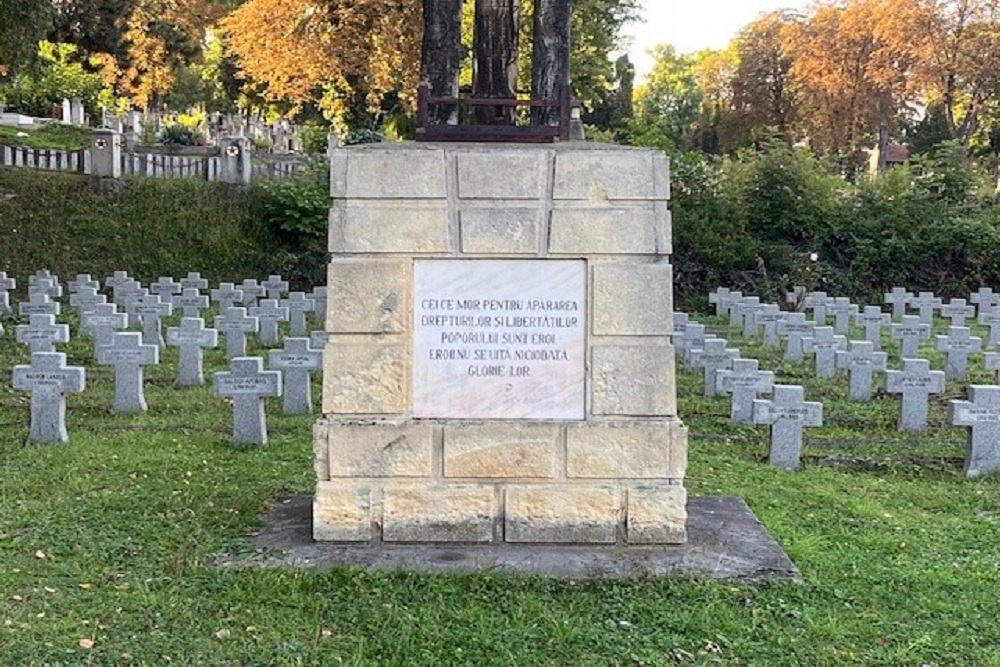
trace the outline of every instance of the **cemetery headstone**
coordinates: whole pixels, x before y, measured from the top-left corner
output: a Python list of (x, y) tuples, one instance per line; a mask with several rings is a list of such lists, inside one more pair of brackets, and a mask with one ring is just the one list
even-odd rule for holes
[(256, 279), (246, 279), (241, 282), (240, 288), (242, 292), (242, 305), (247, 308), (255, 306), (259, 300), (265, 296), (265, 288), (259, 284)]
[(190, 289), (202, 291), (208, 289), (208, 280), (201, 277), (200, 272), (189, 272), (186, 277), (179, 280), (182, 291)]
[(727, 348), (727, 340), (718, 338), (707, 338), (703, 343), (701, 348), (691, 349), (692, 367), (704, 369), (704, 396), (709, 397), (719, 395), (717, 380), (719, 371), (731, 368), (733, 360), (739, 357), (739, 350), (734, 348)]
[(127, 314), (130, 327), (140, 327), (142, 323), (141, 315), (135, 311), (135, 305), (140, 304), (145, 297), (149, 295), (148, 288), (143, 288), (137, 280), (121, 285), (117, 289), (117, 297), (116, 302), (121, 306), (123, 311)]
[(932, 292), (919, 292), (917, 296), (909, 302), (909, 308), (918, 310), (920, 322), (929, 325), (933, 324), (934, 311), (939, 309), (942, 305), (942, 300), (934, 295)]
[(903, 358), (903, 369), (886, 371), (886, 390), (890, 393), (898, 393), (902, 395), (901, 411), (898, 426), (900, 431), (925, 431), (927, 423), (929, 395), (943, 392), (945, 387), (945, 376), (943, 371), (931, 371), (929, 361), (925, 359)]
[(792, 291), (786, 293), (786, 303), (792, 310), (792, 312), (803, 312), (805, 307), (804, 300), (808, 290), (803, 286), (793, 286)]
[(780, 310), (776, 304), (764, 304), (761, 309), (754, 314), (754, 320), (755, 328), (762, 330), (763, 336), (763, 346), (770, 348), (775, 348), (779, 347), (780, 341), (778, 333), (778, 326), (787, 314)]
[(289, 289), (289, 283), (282, 279), (281, 275), (270, 275), (265, 281), (261, 282), (261, 286), (265, 289), (265, 298), (272, 300), (277, 300), (281, 299), (283, 295), (288, 293)]
[(94, 338), (94, 356), (97, 357), (98, 350), (103, 346), (111, 344), (115, 331), (127, 328), (127, 314), (117, 312), (117, 306), (113, 303), (100, 303), (94, 305), (92, 310), (83, 314), (81, 318), (81, 329)]
[(329, 340), (329, 333), (321, 329), (311, 331), (309, 336), (310, 346), (314, 349), (324, 351)]
[(948, 304), (941, 306), (940, 311), (941, 316), (951, 320), (951, 326), (958, 327), (964, 327), (967, 320), (976, 316), (976, 310), (974, 306), (968, 305), (965, 299), (956, 298), (958, 299), (951, 299)]
[(1000, 386), (972, 385), (969, 389), (969, 401), (950, 401), (951, 424), (969, 427), (968, 443), (964, 469), (966, 476), (975, 477), (1000, 472)]
[(176, 384), (183, 386), (195, 386), (204, 384), (203, 361), (203, 348), (215, 348), (218, 344), (218, 330), (205, 328), (204, 320), (199, 317), (183, 317), (179, 327), (168, 327), (166, 339), (167, 345), (179, 347), (178, 370)]
[(105, 286), (112, 290), (112, 301), (119, 303), (117, 296), (117, 291), (120, 286), (134, 281), (127, 271), (114, 271), (112, 275), (105, 278)]
[(995, 350), (1000, 349), (1000, 308), (995, 307), (989, 310), (981, 310), (978, 319), (979, 323), (988, 327), (987, 349), (991, 349)]
[(884, 302), (892, 308), (891, 318), (895, 320), (901, 319), (907, 312), (907, 307), (914, 297), (913, 293), (902, 287), (893, 287), (890, 292), (884, 294)]
[(17, 284), (16, 279), (7, 277), (6, 272), (0, 271), (0, 316), (13, 314), (10, 303), (9, 292), (15, 289)]
[(828, 309), (829, 314), (834, 315), (834, 333), (841, 335), (847, 335), (849, 331), (850, 320), (857, 315), (859, 308), (856, 304), (851, 303), (850, 299), (846, 297), (836, 297)]
[(59, 302), (53, 300), (45, 294), (40, 292), (30, 294), (28, 302), (20, 302), (18, 309), (19, 315), (23, 317), (32, 315), (47, 314), (58, 316), (61, 311), (61, 306)]
[(907, 315), (902, 318), (902, 322), (891, 324), (891, 337), (900, 341), (901, 348), (900, 359), (915, 358), (918, 354), (920, 340), (930, 339), (932, 325), (921, 322), (919, 316)]
[(289, 320), (289, 308), (280, 306), (277, 300), (268, 298), (260, 301), (258, 305), (248, 309), (249, 314), (257, 318), (259, 322), (259, 341), (266, 346), (280, 345), (281, 336), (279, 327), (281, 322)]
[(883, 312), (879, 306), (865, 306), (862, 313), (855, 315), (855, 323), (863, 327), (865, 332), (865, 340), (871, 342), (875, 351), (881, 350), (881, 344), (882, 326), (891, 324), (891, 318), (889, 314)]
[(33, 286), (40, 281), (51, 281), (53, 285), (61, 286), (58, 276), (52, 273), (47, 269), (39, 269), (29, 277), (28, 283), (29, 287)]
[(987, 353), (983, 355), (983, 366), (985, 370), (991, 370), (996, 372), (994, 384), (1000, 385), (1000, 353), (992, 352), (994, 353)]
[(37, 352), (32, 354), (30, 365), (16, 365), (13, 370), (13, 389), (31, 392), (29, 442), (36, 443), (64, 442), (68, 440), (65, 394), (82, 392), (85, 387), (85, 369), (81, 367), (66, 367), (66, 354), (58, 352)]
[(788, 361), (800, 361), (804, 358), (803, 341), (806, 337), (811, 337), (815, 328), (815, 323), (806, 319), (806, 314), (801, 312), (787, 313), (783, 320), (778, 324), (778, 334), (786, 340), (784, 359)]
[(99, 281), (92, 278), (91, 274), (77, 274), (74, 279), (67, 282), (67, 288), (70, 294), (77, 294), (84, 288), (91, 288), (96, 290), (100, 290), (101, 286)]
[(289, 313), (290, 333), (292, 336), (299, 337), (307, 336), (307, 313), (312, 311), (314, 307), (314, 301), (306, 296), (304, 292), (291, 292), (288, 297), (281, 300), (281, 306), (286, 307)]
[(799, 469), (801, 463), (802, 436), (803, 426), (822, 426), (823, 403), (804, 401), (804, 387), (788, 385), (774, 385), (772, 400), (758, 399), (754, 401), (753, 414), (754, 423), (770, 425), (770, 445), (769, 462), (770, 466), (791, 470)]
[(871, 397), (874, 372), (884, 372), (887, 368), (887, 353), (876, 351), (871, 341), (864, 341), (850, 341), (850, 351), (837, 351), (837, 367), (843, 369), (847, 369), (849, 373), (849, 399), (856, 401), (870, 401)]
[(312, 410), (311, 385), (311, 371), (322, 369), (323, 352), (312, 349), (308, 338), (286, 338), (282, 349), (269, 350), (269, 368), (283, 372), (284, 414), (309, 414)]
[(150, 284), (148, 288), (151, 294), (158, 295), (165, 297), (164, 300), (168, 300), (174, 295), (181, 293), (182, 288), (179, 282), (168, 276), (160, 276), (158, 280)]
[(210, 291), (211, 300), (219, 305), (220, 312), (225, 312), (236, 304), (243, 302), (243, 294), (242, 289), (235, 287), (233, 283), (220, 283), (219, 287)]
[(685, 367), (692, 367), (692, 363), (691, 356), (694, 349), (702, 347), (707, 337), (706, 331), (703, 324), (696, 322), (690, 322), (685, 326), (684, 330), (674, 337), (675, 353)]
[(144, 343), (142, 334), (135, 332), (118, 332), (113, 335), (111, 344), (99, 348), (97, 361), (101, 364), (114, 366), (115, 387), (112, 411), (116, 413), (129, 413), (147, 411), (147, 406), (144, 393), (143, 366), (159, 364), (159, 349), (157, 345)]
[(162, 332), (161, 319), (172, 314), (172, 304), (156, 294), (147, 294), (132, 306), (132, 313), (138, 317), (142, 330), (143, 343), (150, 345), (154, 345), (161, 349), (165, 347)]
[(282, 380), (280, 371), (263, 371), (263, 359), (257, 357), (238, 357), (231, 360), (231, 370), (227, 372), (216, 372), (213, 377), (214, 395), (233, 399), (233, 443), (239, 445), (265, 445), (268, 440), (265, 417), (264, 400), (268, 397), (276, 397), (282, 394)]
[(56, 300), (63, 296), (63, 292), (62, 287), (56, 283), (52, 278), (37, 278), (28, 286), (28, 292), (29, 296), (36, 294), (43, 294), (47, 296), (52, 300)]
[(753, 423), (753, 402), (761, 394), (770, 394), (774, 385), (774, 373), (770, 371), (760, 371), (758, 360), (738, 358), (733, 360), (731, 369), (719, 371), (717, 375), (717, 384), (719, 392), (731, 394), (731, 411), (730, 422), (735, 423)]
[(182, 317), (196, 318), (201, 316), (202, 311), (208, 309), (210, 304), (209, 296), (201, 293), (197, 288), (183, 288), (181, 293), (173, 296), (171, 300), (171, 304), (175, 310), (182, 310)]
[(231, 361), (236, 358), (246, 356), (247, 333), (256, 333), (259, 329), (259, 322), (256, 317), (247, 316), (246, 308), (234, 306), (226, 309), (223, 315), (216, 316), (214, 322), (214, 328), (225, 336), (226, 340), (227, 359)]
[(988, 287), (980, 287), (976, 292), (971, 294), (969, 298), (970, 302), (977, 307), (977, 316), (981, 317), (983, 313), (988, 312), (994, 309), (998, 302), (999, 295), (994, 293), (992, 289)]
[(803, 301), (804, 310), (812, 310), (812, 320), (818, 326), (825, 326), (827, 318), (827, 309), (831, 300), (826, 292), (818, 291), (808, 293)]
[(738, 308), (743, 338), (753, 338), (757, 336), (759, 330), (755, 322), (756, 314), (762, 310), (766, 304), (761, 303), (759, 297), (744, 297)]
[(962, 326), (950, 326), (947, 335), (938, 335), (936, 341), (936, 350), (946, 353), (946, 360), (945, 375), (947, 379), (965, 380), (967, 373), (968, 354), (980, 352), (982, 348), (981, 338), (972, 336), (969, 328)]
[(327, 286), (319, 286), (314, 287), (310, 295), (314, 302), (314, 306), (313, 311), (317, 321), (322, 327), (325, 323), (327, 311)]
[(685, 328), (691, 321), (690, 317), (688, 313), (675, 311), (672, 315), (672, 334), (675, 336), (683, 332)]
[(54, 315), (46, 314), (30, 315), (28, 324), (18, 325), (15, 332), (17, 342), (29, 346), (31, 353), (40, 352), (54, 352), (56, 343), (63, 344), (69, 342), (69, 326), (65, 324), (57, 324)]
[(835, 334), (833, 327), (815, 326), (812, 336), (803, 338), (803, 351), (807, 354), (814, 354), (814, 370), (817, 378), (833, 378), (836, 373), (836, 360), (837, 352), (847, 349), (847, 341), (844, 336)]
[(708, 297), (709, 303), (715, 305), (715, 312), (716, 316), (722, 316), (728, 314), (727, 302), (731, 300), (730, 296), (731, 292), (730, 288), (724, 287), (717, 287), (714, 291), (710, 292)]
[(83, 314), (92, 311), (97, 304), (107, 302), (107, 297), (103, 294), (99, 293), (98, 289), (91, 286), (81, 286), (78, 291), (70, 296), (70, 305), (76, 308), (81, 321)]

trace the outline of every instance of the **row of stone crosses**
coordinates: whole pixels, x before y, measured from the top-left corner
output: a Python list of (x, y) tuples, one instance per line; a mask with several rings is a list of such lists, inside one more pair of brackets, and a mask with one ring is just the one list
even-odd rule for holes
[[(312, 412), (310, 372), (321, 368), (326, 335), (323, 330), (309, 332), (307, 313), (314, 313), (318, 322), (326, 320), (326, 287), (315, 287), (311, 294), (289, 291), (289, 284), (276, 274), (261, 282), (250, 278), (239, 285), (222, 283), (212, 290), (198, 272), (177, 281), (166, 276), (145, 287), (121, 270), (104, 279), (110, 302), (99, 281), (84, 273), (67, 282), (69, 304), (79, 315), (80, 333), (93, 339), (96, 363), (114, 367), (113, 413), (132, 413), (148, 410), (144, 393), (143, 366), (159, 364), (160, 352), (168, 345), (180, 348), (176, 382), (180, 386), (204, 385), (203, 349), (218, 347), (219, 333), (224, 334), (230, 371), (213, 374), (214, 394), (231, 399), (233, 406), (233, 444), (267, 444), (264, 398), (284, 396), (284, 414), (302, 414)], [(28, 323), (15, 325), (15, 340), (31, 349), (31, 363), (13, 367), (13, 389), (31, 392), (29, 442), (37, 443), (67, 441), (65, 396), (85, 389), (86, 368), (66, 366), (66, 356), (54, 346), (70, 342), (70, 325), (56, 322), (62, 311), (63, 288), (57, 276), (43, 269), (28, 278), (28, 300), (18, 304), (16, 313)], [(16, 280), (0, 271), (0, 318), (14, 315), (9, 293), (17, 287)], [(247, 334), (256, 334), (262, 346), (282, 346), (268, 351), (269, 370), (264, 370), (263, 358), (247, 356)], [(178, 327), (168, 327), (164, 339), (162, 319), (177, 311), (183, 314)], [(207, 328), (202, 316), (214, 302), (222, 313), (214, 318), (214, 328)], [(289, 322), (290, 337), (283, 338), (280, 323)]]
[[(785, 297), (791, 311), (782, 311), (777, 304), (761, 303), (760, 299), (721, 287), (708, 295), (719, 317), (728, 317), (730, 326), (739, 328), (744, 338), (761, 338), (765, 347), (784, 348), (784, 359), (796, 362), (811, 354), (817, 378), (834, 378), (837, 369), (848, 370), (850, 400), (871, 401), (874, 372), (885, 372), (885, 391), (902, 395), (898, 428), (903, 431), (926, 431), (929, 395), (944, 392), (946, 379), (966, 380), (969, 354), (983, 350), (983, 341), (964, 325), (973, 317), (989, 328), (987, 348), (1000, 350), (1000, 296), (983, 287), (967, 299), (953, 299), (945, 304), (931, 293), (912, 294), (903, 288), (894, 288), (883, 297), (892, 308), (891, 315), (878, 306), (860, 307), (849, 300), (797, 287)], [(774, 372), (759, 370), (758, 360), (741, 358), (739, 349), (731, 348), (726, 340), (708, 334), (704, 326), (683, 313), (674, 313), (674, 341), (676, 354), (683, 366), (704, 370), (704, 396), (731, 395), (730, 421), (770, 425), (770, 465), (794, 470), (800, 466), (803, 427), (822, 425), (823, 403), (805, 401), (804, 387), (775, 384)], [(1000, 351), (983, 354), (983, 367), (998, 372), (995, 385), (971, 385), (968, 401), (954, 400), (949, 403), (952, 424), (970, 427), (964, 474), (974, 477), (1000, 471)], [(918, 357), (920, 341), (930, 338), (935, 311), (951, 321), (947, 335), (936, 336), (936, 349), (946, 354), (945, 371), (931, 370), (929, 361)], [(888, 354), (880, 349), (883, 326), (890, 326), (891, 338), (900, 340), (900, 369), (888, 370)], [(864, 340), (847, 340), (851, 322), (864, 328)], [(771, 393), (771, 400), (758, 398)], [(832, 316), (835, 325), (827, 326)]]

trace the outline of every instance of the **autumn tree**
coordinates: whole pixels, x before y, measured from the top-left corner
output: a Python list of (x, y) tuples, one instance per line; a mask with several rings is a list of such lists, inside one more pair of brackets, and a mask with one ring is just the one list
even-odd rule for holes
[(0, 78), (16, 76), (30, 62), (35, 58), (39, 42), (46, 34), (53, 20), (52, 6), (50, 0), (1, 0), (0, 5)]
[(647, 125), (655, 128), (665, 135), (675, 148), (684, 148), (685, 140), (697, 123), (704, 96), (698, 85), (695, 56), (688, 54), (679, 54), (672, 45), (659, 45), (653, 48), (654, 64), (644, 84), (636, 88), (636, 108), (638, 119)]

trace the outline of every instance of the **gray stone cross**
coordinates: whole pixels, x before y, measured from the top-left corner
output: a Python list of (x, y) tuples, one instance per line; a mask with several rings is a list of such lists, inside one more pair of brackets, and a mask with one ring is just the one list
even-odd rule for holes
[(792, 291), (791, 292), (787, 292), (785, 296), (786, 304), (791, 307), (793, 312), (803, 312), (805, 307), (804, 301), (807, 291), (804, 286), (793, 286)]
[(934, 295), (932, 292), (919, 292), (917, 296), (909, 302), (909, 308), (918, 310), (921, 323), (929, 325), (933, 323), (934, 311), (938, 309), (942, 306), (942, 300)]
[(844, 336), (835, 334), (833, 327), (821, 326), (816, 326), (812, 336), (803, 338), (803, 349), (805, 353), (814, 355), (814, 368), (817, 378), (831, 378), (835, 376), (836, 370), (836, 356), (838, 351), (845, 350), (848, 342)]
[(987, 287), (981, 287), (969, 296), (969, 301), (978, 307), (977, 315), (981, 316), (984, 312), (988, 312), (994, 309), (998, 302), (999, 295), (995, 294), (991, 288)]
[(210, 303), (208, 295), (201, 294), (199, 290), (195, 288), (183, 288), (180, 294), (174, 295), (171, 299), (172, 306), (175, 310), (180, 309), (183, 317), (196, 318), (201, 316), (201, 312), (209, 307)]
[(924, 431), (927, 425), (928, 403), (929, 395), (943, 392), (945, 387), (945, 374), (941, 371), (930, 371), (929, 360), (908, 358), (903, 360), (903, 369), (886, 371), (886, 390), (890, 393), (898, 393), (902, 395), (902, 402), (898, 429), (904, 431)]
[(314, 309), (314, 303), (313, 299), (306, 297), (305, 292), (291, 292), (287, 298), (281, 300), (281, 306), (288, 308), (290, 321), (290, 335), (298, 337), (307, 336), (306, 314)]
[(1000, 385), (1000, 353), (993, 352), (995, 353), (988, 353), (983, 355), (983, 367), (987, 370), (996, 371), (995, 384)]
[(884, 302), (892, 307), (892, 319), (901, 319), (906, 313), (906, 309), (908, 305), (914, 297), (913, 293), (908, 291), (902, 287), (893, 287), (890, 292), (884, 294)]
[(243, 296), (241, 303), (248, 308), (256, 305), (258, 300), (265, 296), (265, 288), (259, 284), (256, 279), (244, 279), (240, 286)]
[(753, 404), (753, 423), (770, 425), (770, 443), (769, 464), (775, 467), (793, 470), (799, 468), (801, 463), (802, 431), (804, 426), (821, 426), (823, 422), (823, 403), (804, 401), (804, 390), (801, 386), (783, 385), (774, 385), (772, 400), (756, 399)]
[(900, 355), (901, 359), (913, 358), (918, 355), (919, 341), (923, 339), (929, 339), (931, 334), (931, 324), (922, 323), (919, 316), (907, 315), (902, 318), (902, 322), (891, 324), (891, 337), (900, 341), (901, 350)]
[(806, 319), (806, 314), (801, 312), (787, 314), (783, 320), (778, 324), (778, 334), (786, 339), (784, 359), (790, 361), (800, 361), (804, 358), (803, 341), (806, 337), (811, 337), (815, 328), (815, 323)]
[(1000, 349), (1000, 308), (994, 308), (990, 310), (981, 310), (978, 319), (979, 323), (988, 327), (987, 349)]
[(116, 302), (121, 306), (123, 311), (127, 314), (130, 327), (140, 327), (142, 323), (140, 315), (134, 311), (135, 305), (141, 302), (143, 298), (150, 294), (148, 289), (141, 286), (136, 280), (131, 283), (126, 283), (118, 288)]
[(105, 278), (105, 286), (110, 288), (114, 291), (119, 285), (124, 284), (133, 280), (127, 271), (114, 271), (112, 275)]
[(873, 344), (867, 341), (850, 341), (850, 351), (837, 351), (837, 368), (847, 369), (849, 373), (849, 399), (856, 401), (871, 401), (873, 377), (875, 371), (885, 372), (887, 365), (887, 353), (875, 351)]
[(247, 333), (256, 333), (259, 329), (259, 322), (256, 317), (248, 317), (244, 307), (230, 307), (225, 310), (223, 315), (216, 316), (214, 322), (214, 328), (225, 336), (226, 340), (227, 359), (231, 361), (236, 358), (246, 356)]
[(16, 326), (16, 342), (29, 346), (31, 353), (40, 352), (55, 352), (55, 343), (64, 344), (69, 342), (69, 326), (65, 324), (57, 324), (54, 315), (42, 314), (29, 316), (29, 324), (20, 325)]
[(277, 371), (263, 371), (263, 359), (256, 357), (238, 357), (231, 360), (231, 372), (216, 372), (213, 377), (213, 385), (215, 396), (231, 397), (233, 405), (233, 443), (239, 445), (264, 445), (268, 441), (263, 400), (267, 397), (276, 397), (282, 394), (281, 372)]
[(692, 351), (702, 347), (707, 336), (704, 325), (697, 322), (689, 322), (685, 327), (683, 331), (677, 333), (673, 338), (675, 349), (675, 353), (685, 367), (692, 367)]
[(61, 311), (61, 306), (59, 302), (53, 300), (47, 295), (43, 293), (37, 292), (30, 295), (28, 301), (19, 303), (18, 312), (21, 317), (39, 314), (50, 314), (57, 317)]
[(259, 284), (263, 287), (265, 291), (267, 299), (276, 300), (280, 299), (283, 295), (288, 293), (289, 289), (289, 283), (282, 279), (281, 275), (271, 275), (265, 280)]
[(691, 362), (693, 367), (704, 369), (704, 396), (711, 397), (719, 394), (717, 382), (718, 371), (731, 368), (732, 361), (740, 356), (738, 349), (726, 347), (727, 340), (719, 338), (707, 338), (703, 343), (701, 348), (691, 349)]
[(882, 312), (880, 306), (865, 306), (862, 312), (854, 317), (855, 323), (864, 328), (865, 334), (865, 339), (873, 344), (873, 349), (877, 351), (881, 349), (881, 342), (882, 326), (890, 324), (891, 320), (890, 315)]
[(732, 368), (728, 370), (720, 370), (717, 375), (717, 387), (720, 393), (731, 394), (731, 413), (730, 422), (735, 423), (753, 423), (753, 402), (761, 394), (770, 394), (774, 385), (774, 373), (770, 371), (760, 371), (758, 360), (738, 358), (732, 361)]
[(12, 311), (10, 303), (9, 292), (15, 289), (17, 285), (16, 279), (8, 277), (5, 271), (0, 271), (0, 316), (12, 314)]
[(215, 348), (218, 344), (218, 332), (214, 329), (206, 329), (203, 318), (191, 317), (183, 317), (179, 327), (168, 327), (166, 339), (167, 345), (179, 347), (178, 370), (176, 384), (183, 386), (204, 385), (203, 362), (203, 348)]
[(953, 425), (970, 427), (964, 470), (967, 477), (976, 477), (1000, 471), (1000, 386), (971, 385), (969, 389), (969, 401), (954, 400), (950, 402), (950, 417)]
[(742, 318), (740, 310), (740, 306), (743, 302), (745, 298), (741, 292), (737, 291), (729, 293), (724, 302), (725, 309), (724, 313), (729, 319), (729, 327), (742, 326)]
[(189, 272), (186, 277), (179, 280), (182, 292), (187, 289), (204, 290), (208, 289), (208, 280), (201, 277), (200, 272)]
[(30, 276), (29, 275), (28, 284), (29, 288), (34, 285), (35, 285), (40, 281), (49, 281), (53, 284), (61, 287), (61, 284), (57, 275), (52, 273), (47, 269), (40, 269)]
[(258, 318), (260, 326), (259, 339), (262, 345), (271, 346), (280, 344), (281, 338), (279, 326), (281, 322), (289, 320), (289, 309), (279, 305), (277, 300), (269, 298), (260, 301), (258, 305), (248, 309), (249, 314)]
[(115, 331), (127, 328), (127, 314), (117, 312), (117, 306), (113, 303), (96, 304), (90, 312), (84, 313), (81, 319), (81, 328), (94, 337), (95, 359), (99, 349), (103, 346), (111, 344)]
[(44, 294), (54, 301), (63, 296), (63, 288), (50, 278), (37, 278), (29, 285), (28, 290), (29, 297), (34, 294)]
[(322, 369), (323, 352), (311, 348), (309, 338), (286, 338), (283, 349), (269, 350), (269, 367), (283, 372), (284, 399), (283, 414), (309, 414), (312, 410), (310, 371)]
[(220, 283), (219, 288), (211, 290), (210, 294), (212, 301), (218, 303), (220, 312), (225, 312), (237, 303), (241, 303), (243, 299), (243, 291), (239, 288), (235, 287), (233, 283)]
[(15, 390), (31, 392), (30, 421), (29, 442), (36, 443), (63, 442), (68, 440), (65, 416), (66, 411), (65, 394), (82, 392), (85, 387), (85, 369), (81, 367), (66, 367), (66, 354), (57, 352), (39, 352), (31, 354), (31, 365), (16, 365), (13, 370), (13, 386)]
[(752, 338), (757, 336), (758, 328), (755, 324), (755, 315), (765, 306), (760, 301), (759, 297), (744, 297), (742, 301), (736, 306), (738, 314), (739, 323), (742, 328), (742, 336), (746, 338)]
[(717, 287), (716, 290), (709, 293), (708, 298), (709, 303), (715, 305), (715, 310), (716, 316), (722, 316), (728, 313), (727, 302), (731, 300), (730, 296), (731, 292), (730, 288), (724, 287)]
[(812, 321), (818, 326), (825, 326), (827, 318), (827, 309), (831, 300), (826, 292), (816, 291), (806, 295), (803, 301), (804, 310), (812, 310)]
[(114, 366), (115, 389), (112, 410), (116, 413), (129, 413), (147, 411), (147, 406), (144, 394), (143, 365), (155, 365), (159, 363), (159, 349), (156, 345), (143, 343), (141, 334), (137, 332), (119, 332), (114, 334), (111, 344), (98, 348), (98, 364)]
[(313, 311), (315, 314), (317, 322), (319, 322), (321, 326), (325, 324), (327, 309), (327, 286), (315, 286), (311, 292), (311, 297), (314, 302), (314, 307)]
[(142, 287), (141, 283), (134, 279), (128, 279), (117, 282), (112, 285), (112, 300), (120, 306), (125, 306), (130, 298), (139, 298), (144, 294), (148, 293), (148, 289)]
[(180, 283), (169, 276), (160, 276), (157, 281), (150, 284), (148, 289), (150, 293), (167, 297), (167, 300), (171, 296), (181, 293), (182, 289)]
[(67, 282), (67, 288), (70, 294), (74, 294), (79, 293), (81, 289), (85, 287), (100, 290), (101, 286), (99, 281), (92, 278), (91, 274), (77, 274), (74, 279)]
[(76, 293), (71, 294), (69, 300), (71, 306), (75, 307), (81, 320), (84, 313), (91, 312), (96, 304), (102, 303), (106, 303), (107, 297), (103, 294), (99, 293), (98, 289), (91, 286), (81, 286)]
[(172, 314), (172, 304), (156, 294), (148, 294), (132, 306), (131, 313), (138, 317), (142, 328), (143, 343), (150, 345), (155, 345), (162, 350), (165, 346), (162, 334), (161, 319)]
[(959, 326), (950, 326), (947, 335), (937, 335), (936, 340), (936, 350), (947, 353), (945, 372), (946, 378), (964, 381), (967, 375), (968, 354), (982, 351), (982, 340), (978, 337), (972, 337), (970, 328)]
[(309, 341), (310, 339), (310, 345), (314, 350), (324, 351), (329, 339), (329, 333), (324, 330), (315, 330), (310, 332)]
[(763, 333), (763, 346), (770, 348), (775, 348), (779, 347), (778, 325), (785, 318), (787, 314), (781, 311), (777, 304), (764, 304), (753, 316), (755, 329), (760, 328)]
[(684, 332), (685, 328), (691, 321), (689, 314), (684, 312), (674, 311), (672, 314), (672, 336), (675, 337)]
[(835, 320), (834, 327), (834, 333), (847, 336), (851, 319), (858, 314), (859, 307), (855, 304), (851, 303), (850, 299), (846, 297), (836, 297), (828, 308), (828, 312), (833, 315)]
[(941, 306), (940, 311), (941, 316), (951, 320), (951, 326), (958, 327), (964, 327), (967, 320), (976, 317), (976, 307), (967, 304), (966, 299), (951, 299), (948, 304)]

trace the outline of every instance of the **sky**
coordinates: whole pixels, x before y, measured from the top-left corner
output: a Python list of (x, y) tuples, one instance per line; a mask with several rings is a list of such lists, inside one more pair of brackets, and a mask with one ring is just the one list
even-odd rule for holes
[(805, 9), (810, 0), (644, 0), (645, 8), (642, 13), (646, 22), (628, 26), (624, 32), (633, 40), (629, 50), (630, 58), (636, 67), (637, 81), (641, 81), (652, 65), (652, 60), (646, 52), (654, 46), (665, 43), (673, 45), (680, 53), (688, 53), (707, 48), (719, 49), (727, 45), (729, 41), (740, 29), (763, 13), (779, 9)]

